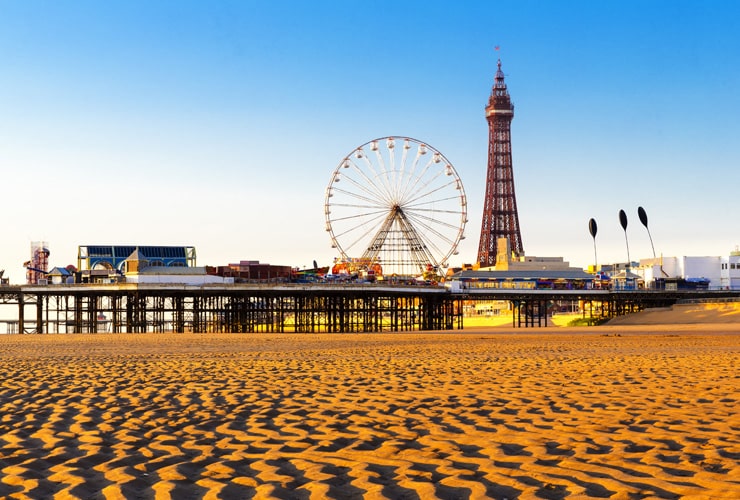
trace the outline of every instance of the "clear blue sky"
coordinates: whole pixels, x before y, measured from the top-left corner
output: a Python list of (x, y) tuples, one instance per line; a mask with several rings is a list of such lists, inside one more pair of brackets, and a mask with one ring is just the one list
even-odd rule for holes
[(0, 0), (0, 199), (2, 203), (0, 265), (13, 282), (22, 282), (32, 240), (48, 241), (53, 265), (76, 264), (78, 244), (195, 245), (200, 265), (219, 265), (246, 259), (302, 267), (329, 264), (335, 255), (324, 227), (324, 192), (334, 167), (354, 148), (378, 136), (401, 135), (425, 141), (443, 153), (458, 170), (468, 195), (470, 219), (457, 264), (476, 260), (487, 157), (487, 127), (484, 112), (499, 56), (516, 112), (512, 127), (515, 185), (524, 245), (527, 255), (563, 257), (574, 265), (587, 266), (595, 259), (587, 220), (598, 220), (598, 263), (626, 261), (625, 237), (617, 216), (621, 208), (629, 215), (627, 234), (632, 260), (652, 256), (649, 239), (637, 216), (638, 205), (646, 208), (656, 252), (667, 256), (728, 254), (740, 241), (740, 2), (653, 1), (581, 2), (317, 1), (72, 1)]

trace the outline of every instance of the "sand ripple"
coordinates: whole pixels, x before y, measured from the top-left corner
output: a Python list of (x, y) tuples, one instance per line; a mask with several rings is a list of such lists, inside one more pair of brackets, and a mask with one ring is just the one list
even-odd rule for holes
[(544, 335), (476, 333), (393, 335), (92, 335), (0, 336), (0, 497), (5, 498), (510, 498), (740, 498), (739, 335), (713, 332), (645, 333), (633, 330), (617, 335), (558, 333)]

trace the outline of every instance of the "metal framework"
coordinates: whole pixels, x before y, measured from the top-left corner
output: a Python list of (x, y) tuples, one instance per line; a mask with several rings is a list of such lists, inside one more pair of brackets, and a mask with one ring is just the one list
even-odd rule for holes
[(170, 287), (126, 284), (121, 285), (0, 286), (0, 306), (17, 310), (16, 319), (0, 319), (6, 333), (93, 333), (97, 332), (130, 333), (158, 332), (291, 333), (314, 333), (395, 332), (463, 329), (463, 305), (472, 301), (509, 301), (513, 307), (513, 327), (547, 327), (547, 307), (555, 301), (580, 301), (591, 318), (609, 318), (639, 311), (649, 307), (667, 307), (681, 300), (740, 300), (740, 290), (682, 291), (649, 291), (476, 289), (454, 294), (443, 288), (352, 286), (286, 286)]
[(524, 252), (518, 217), (515, 193), (512, 163), (510, 126), (514, 115), (514, 107), (510, 99), (499, 60), (495, 80), (486, 110), (486, 116), (489, 126), (489, 143), (485, 198), (478, 254), (478, 261), (482, 267), (493, 266), (496, 261), (497, 239), (504, 237), (509, 240), (512, 253), (516, 256), (523, 256)]
[(7, 333), (180, 332), (212, 332), (239, 333), (243, 332), (308, 333), (396, 332), (405, 331), (446, 330), (463, 328), (461, 298), (451, 296), (443, 288), (335, 286), (325, 285), (320, 287), (241, 285), (217, 286), (172, 286), (123, 284), (119, 285), (76, 285), (17, 287), (5, 287), (0, 292), (4, 305), (17, 305), (17, 320), (5, 321)]
[(27, 284), (38, 284), (45, 280), (48, 270), (48, 259), (50, 253), (46, 242), (37, 241), (31, 243), (31, 260), (25, 263), (27, 280)]

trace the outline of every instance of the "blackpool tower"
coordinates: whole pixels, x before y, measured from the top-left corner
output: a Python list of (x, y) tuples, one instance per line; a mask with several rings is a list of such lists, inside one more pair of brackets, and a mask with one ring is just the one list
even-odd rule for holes
[(489, 128), (488, 164), (486, 178), (486, 187), (480, 239), (477, 259), (481, 268), (496, 265), (497, 249), (497, 240), (507, 237), (511, 253), (516, 257), (524, 255), (515, 195), (512, 162), (510, 126), (515, 112), (504, 79), (504, 74), (499, 60), (495, 80), (488, 103), (485, 109)]

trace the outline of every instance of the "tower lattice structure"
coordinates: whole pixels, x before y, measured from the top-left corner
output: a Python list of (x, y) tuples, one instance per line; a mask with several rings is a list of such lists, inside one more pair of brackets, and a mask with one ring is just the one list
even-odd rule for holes
[(524, 252), (519, 224), (514, 184), (511, 147), (511, 124), (514, 114), (514, 107), (511, 101), (504, 78), (500, 60), (498, 60), (498, 67), (488, 104), (485, 109), (489, 128), (489, 143), (484, 208), (478, 254), (478, 261), (481, 267), (493, 266), (496, 262), (497, 240), (503, 237), (508, 239), (511, 251), (516, 256), (523, 256)]

